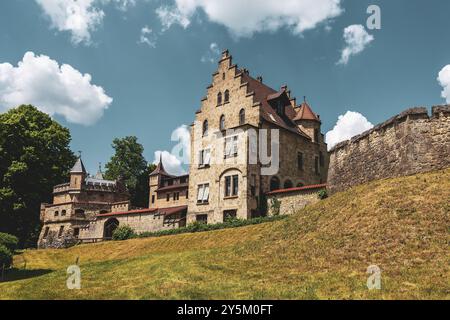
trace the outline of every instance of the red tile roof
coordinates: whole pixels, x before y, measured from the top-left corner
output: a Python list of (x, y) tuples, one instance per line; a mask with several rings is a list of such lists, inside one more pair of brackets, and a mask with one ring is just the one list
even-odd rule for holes
[(114, 212), (102, 214), (98, 214), (97, 217), (106, 217), (122, 215), (144, 214), (145, 213), (158, 213), (164, 215), (169, 215), (177, 213), (187, 209), (187, 205), (182, 206), (173, 207), (165, 208), (150, 208), (134, 210), (121, 212)]
[(122, 215), (140, 214), (145, 213), (152, 213), (158, 211), (158, 209), (156, 208), (148, 208), (144, 209), (141, 209), (128, 211), (120, 212), (113, 212), (102, 214), (98, 214), (97, 217), (104, 217)]
[(320, 121), (319, 117), (314, 113), (308, 103), (306, 101), (302, 103), (299, 108), (296, 109), (296, 116), (294, 117), (294, 121), (301, 120), (307, 120)]
[(285, 87), (278, 91), (271, 88), (259, 81), (253, 78), (247, 73), (241, 71), (243, 83), (248, 83), (249, 89), (248, 88), (249, 93), (253, 92), (255, 102), (259, 102), (261, 105), (261, 115), (262, 119), (270, 123), (305, 137), (305, 138), (310, 139), (310, 137), (305, 133), (294, 123), (293, 118), (297, 115), (291, 104), (286, 104), (285, 109), (286, 117), (280, 117), (274, 109), (269, 103), (269, 101), (280, 97), (284, 95), (287, 95)]
[(272, 195), (286, 193), (294, 192), (298, 191), (311, 190), (318, 189), (322, 189), (327, 187), (327, 184), (319, 184), (315, 185), (312, 185), (300, 187), (290, 188), (284, 189), (280, 189), (276, 190), (266, 193), (266, 195)]

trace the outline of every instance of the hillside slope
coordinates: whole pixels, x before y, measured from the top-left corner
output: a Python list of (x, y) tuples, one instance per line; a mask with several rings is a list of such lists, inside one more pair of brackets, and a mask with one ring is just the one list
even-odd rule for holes
[[(448, 248), (450, 224), (450, 170), (393, 179), (376, 181), (335, 195), (284, 220), (277, 222), (219, 231), (88, 245), (62, 250), (27, 251), (15, 258), (18, 265), (27, 260), (27, 270), (9, 274), (9, 282), (0, 283), (0, 299), (41, 299), (201, 299), (372, 299), (417, 298), (430, 299), (450, 297), (450, 277)], [(66, 268), (79, 257), (82, 273), (82, 290), (66, 290)], [(376, 264), (382, 269), (382, 290), (367, 290), (367, 266)]]

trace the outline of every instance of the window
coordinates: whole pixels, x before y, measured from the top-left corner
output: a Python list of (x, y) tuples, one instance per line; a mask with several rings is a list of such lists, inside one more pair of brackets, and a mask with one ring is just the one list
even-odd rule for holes
[(155, 195), (152, 195), (152, 198), (151, 203), (154, 204), (155, 202)]
[(198, 186), (198, 192), (197, 203), (208, 203), (209, 199), (209, 184), (202, 184)]
[(314, 142), (317, 142), (318, 144), (319, 140), (319, 129), (314, 129)]
[(297, 158), (297, 162), (298, 168), (299, 170), (303, 170), (304, 165), (303, 154), (304, 153), (298, 152)]
[(233, 197), (238, 196), (238, 191), (239, 187), (238, 183), (239, 183), (238, 175), (234, 175), (232, 176), (226, 176), (225, 179), (225, 197)]
[(58, 237), (61, 237), (63, 235), (64, 227), (65, 226), (60, 226), (59, 232), (58, 233)]
[(217, 105), (221, 105), (222, 103), (222, 94), (220, 91), (217, 96)]
[(221, 114), (219, 127), (221, 131), (225, 130), (225, 117), (226, 116), (222, 115)]
[(224, 94), (224, 103), (228, 103), (230, 98), (229, 91), (230, 90), (226, 90)]
[(54, 213), (54, 217), (58, 217), (59, 215), (59, 211), (55, 211)]
[(170, 193), (167, 193), (166, 197), (166, 201), (170, 201)]
[(222, 73), (222, 80), (225, 80), (226, 74), (224, 73)]
[(278, 177), (275, 176), (271, 178), (270, 183), (270, 191), (272, 191), (280, 189), (280, 181)]
[(78, 210), (75, 210), (75, 215), (78, 217), (84, 217), (84, 212), (85, 214), (84, 210), (80, 209), (76, 209)]
[(224, 222), (229, 219), (233, 219), (237, 217), (237, 210), (225, 210), (223, 213), (223, 220)]
[(176, 201), (180, 200), (179, 199), (180, 192), (179, 194), (179, 192), (175, 192), (173, 196), (173, 200)]
[(187, 189), (186, 192), (186, 199), (188, 199), (189, 193)]
[(66, 210), (62, 210), (61, 212), (61, 216), (66, 216)]
[(293, 188), (293, 184), (292, 181), (288, 180), (286, 180), (284, 184), (284, 188), (286, 189)]
[(229, 137), (225, 138), (225, 158), (236, 157), (238, 154), (238, 136), (231, 136), (233, 137)]
[(245, 110), (243, 109), (241, 109), (239, 113), (239, 125), (244, 125), (245, 123)]
[(196, 220), (197, 222), (207, 224), (208, 219), (208, 215), (206, 214), (201, 214), (196, 216)]
[(319, 174), (319, 157), (316, 156), (315, 159), (315, 173), (318, 174)]
[(46, 227), (44, 233), (43, 237), (45, 240), (48, 236), (50, 228), (48, 227)]
[(283, 101), (278, 100), (280, 101), (277, 101), (277, 113), (279, 116), (283, 116), (284, 114), (284, 106), (282, 102)]
[(322, 152), (319, 153), (319, 158), (320, 166), (323, 167), (324, 167), (324, 156)]
[(203, 123), (203, 127), (202, 130), (203, 136), (207, 136), (208, 134), (208, 122), (206, 119)]
[(201, 150), (199, 154), (199, 167), (203, 167), (211, 165), (210, 164), (211, 154), (210, 149), (204, 149), (206, 150)]
[(80, 233), (80, 229), (78, 228), (74, 228), (73, 235), (75, 238), (78, 238)]

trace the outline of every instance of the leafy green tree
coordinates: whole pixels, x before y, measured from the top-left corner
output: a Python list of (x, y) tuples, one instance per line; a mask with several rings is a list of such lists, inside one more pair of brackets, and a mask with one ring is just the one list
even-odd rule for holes
[(20, 246), (35, 246), (40, 230), (40, 202), (51, 202), (53, 186), (62, 183), (67, 180), (68, 173), (76, 158), (68, 146), (71, 140), (70, 131), (60, 125), (46, 114), (29, 105), (23, 105), (0, 115), (0, 231), (12, 234), (18, 237), (20, 241)]
[(149, 167), (143, 155), (144, 149), (142, 145), (138, 141), (137, 137), (133, 136), (129, 136), (124, 138), (114, 140), (112, 146), (115, 151), (115, 153), (110, 160), (105, 166), (106, 168), (105, 177), (112, 180), (121, 178), (126, 184), (130, 193), (130, 199), (133, 205), (141, 207), (148, 207), (148, 181)]

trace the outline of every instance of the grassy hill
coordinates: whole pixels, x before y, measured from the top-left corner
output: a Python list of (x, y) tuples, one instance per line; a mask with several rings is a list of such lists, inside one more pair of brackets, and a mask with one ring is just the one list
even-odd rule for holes
[[(292, 216), (281, 221), (227, 230), (79, 246), (65, 250), (27, 251), (15, 258), (18, 265), (26, 258), (27, 270), (10, 273), (8, 282), (0, 283), (0, 299), (241, 299), (415, 299), (450, 298), (449, 242), (450, 220), (450, 170), (436, 172), (373, 182), (335, 195)], [(66, 290), (66, 268), (75, 262), (78, 256), (82, 272), (82, 290)], [(382, 270), (382, 290), (368, 290), (366, 286), (368, 265), (377, 264)]]

